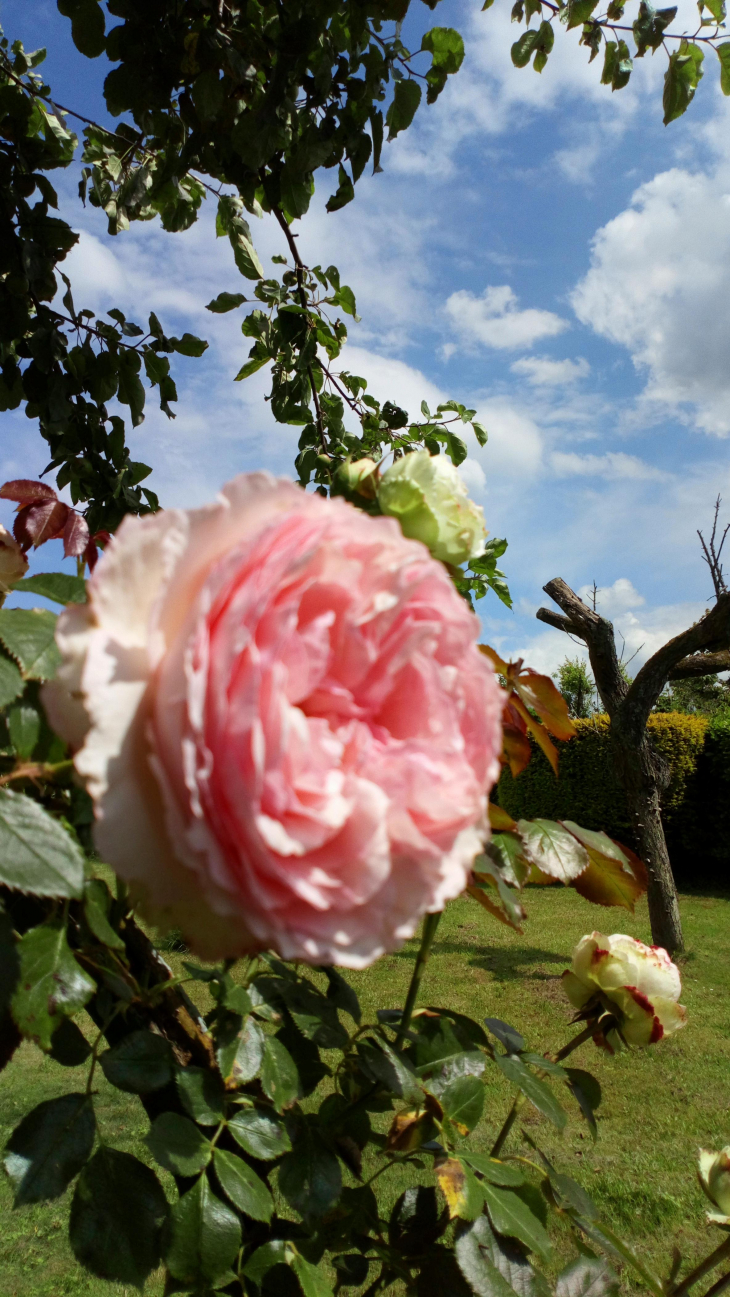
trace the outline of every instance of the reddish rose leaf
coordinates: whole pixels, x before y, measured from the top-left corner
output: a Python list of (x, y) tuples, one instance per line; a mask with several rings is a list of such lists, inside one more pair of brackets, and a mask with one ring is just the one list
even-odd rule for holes
[(88, 526), (85, 519), (73, 510), (69, 510), (63, 533), (64, 557), (79, 557), (84, 554), (90, 539)]
[(539, 722), (533, 719), (522, 702), (520, 698), (513, 698), (512, 704), (520, 714), (527, 728), (533, 736), (550, 763), (556, 777), (558, 773), (558, 753), (548, 734), (546, 727)]
[(528, 668), (520, 672), (515, 681), (515, 687), (521, 699), (526, 706), (536, 712), (550, 732), (559, 739), (566, 740), (575, 735), (575, 727), (569, 715), (567, 703), (551, 679)]
[(589, 865), (579, 877), (573, 880), (571, 884), (579, 894), (592, 903), (608, 907), (619, 906), (627, 909), (633, 913), (636, 901), (646, 890), (644, 885), (617, 860), (587, 848), (590, 861)]
[(494, 649), (487, 645), (478, 645), (480, 652), (488, 658), (497, 672), (507, 677), (509, 671), (509, 667), (499, 656)]
[(25, 551), (32, 546), (36, 549), (45, 542), (62, 536), (70, 509), (55, 498), (24, 506), (17, 514), (13, 530), (16, 539)]
[(0, 486), (0, 498), (10, 499), (22, 505), (27, 505), (38, 501), (57, 500), (56, 492), (48, 485), (44, 483), (25, 479), (18, 479), (9, 481)]
[(503, 728), (503, 749), (502, 758), (504, 762), (508, 764), (513, 778), (517, 777), (527, 766), (531, 757), (531, 747), (526, 735), (514, 726), (505, 724)]
[(511, 830), (516, 827), (516, 823), (508, 813), (501, 807), (490, 801), (488, 804), (488, 814), (490, 825), (493, 830)]

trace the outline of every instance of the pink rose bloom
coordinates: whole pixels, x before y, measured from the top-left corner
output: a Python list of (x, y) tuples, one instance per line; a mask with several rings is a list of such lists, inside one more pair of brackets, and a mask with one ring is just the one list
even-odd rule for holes
[(462, 891), (487, 834), (486, 797), (499, 772), (502, 698), (494, 673), (477, 648), (479, 623), (424, 545), (404, 538), (395, 520), (370, 517), (341, 500), (327, 500), (263, 473), (238, 476), (208, 508), (126, 518), (89, 579), (89, 604), (70, 607), (60, 616), (57, 637), (65, 663), (45, 694), (51, 724), (78, 749), (74, 762), (95, 803), (97, 850), (130, 883), (146, 914), (159, 924), (178, 927), (201, 956), (218, 959), (272, 947), (285, 958), (363, 967), (413, 934), (423, 913), (437, 911)]

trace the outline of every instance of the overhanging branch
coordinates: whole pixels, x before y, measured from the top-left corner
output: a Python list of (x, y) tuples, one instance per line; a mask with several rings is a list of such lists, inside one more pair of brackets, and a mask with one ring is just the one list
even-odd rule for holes
[(713, 653), (694, 654), (682, 659), (670, 673), (668, 677), (669, 681), (698, 678), (730, 670), (730, 650), (725, 650)]

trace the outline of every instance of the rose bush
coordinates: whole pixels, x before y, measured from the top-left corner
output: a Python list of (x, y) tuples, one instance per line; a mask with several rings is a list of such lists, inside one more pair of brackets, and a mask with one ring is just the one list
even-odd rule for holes
[(182, 929), (192, 946), (207, 957), (230, 957), (269, 947), (288, 958), (361, 967), (412, 935), (420, 917), (462, 892), (487, 833), (486, 797), (499, 772), (502, 696), (492, 668), (476, 648), (479, 623), (422, 545), (404, 538), (394, 520), (369, 517), (342, 501), (307, 495), (292, 483), (260, 473), (235, 478), (209, 508), (125, 519), (89, 582), (89, 603), (63, 612), (56, 635), (65, 663), (44, 697), (52, 724), (77, 750), (75, 764), (95, 803), (97, 849), (121, 877), (133, 884), (149, 916)]
[[(614, 1049), (622, 1043), (634, 1046), (644, 1046), (655, 1043), (686, 1025), (686, 1010), (678, 1001), (681, 990), (680, 971), (662, 948), (647, 945), (625, 934), (604, 935), (595, 931), (589, 936), (584, 936), (574, 950), (571, 969), (562, 973), (563, 985), (569, 1000), (589, 1022), (595, 1019), (598, 1039)], [(608, 1014), (605, 1032), (599, 1019)]]
[(377, 500), (383, 513), (397, 518), (405, 535), (424, 542), (436, 559), (458, 566), (484, 553), (486, 530), (483, 510), (469, 498), (465, 484), (458, 471), (444, 455), (433, 456), (425, 449), (405, 455), (396, 461), (383, 474), (378, 485)]

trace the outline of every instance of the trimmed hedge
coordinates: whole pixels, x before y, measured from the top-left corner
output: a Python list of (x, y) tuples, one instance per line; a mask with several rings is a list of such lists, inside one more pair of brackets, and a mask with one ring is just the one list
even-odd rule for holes
[[(662, 799), (662, 814), (671, 861), (678, 881), (730, 885), (730, 719), (709, 721), (705, 718), (681, 713), (663, 713), (650, 716), (647, 729), (658, 751), (668, 760), (672, 776)], [(497, 801), (515, 818), (571, 819), (587, 828), (601, 830), (633, 847), (637, 846), (624, 794), (613, 766), (607, 716), (576, 721), (577, 737), (557, 745), (560, 752), (558, 780), (535, 743), (530, 764), (515, 780), (506, 768), (498, 785)]]

